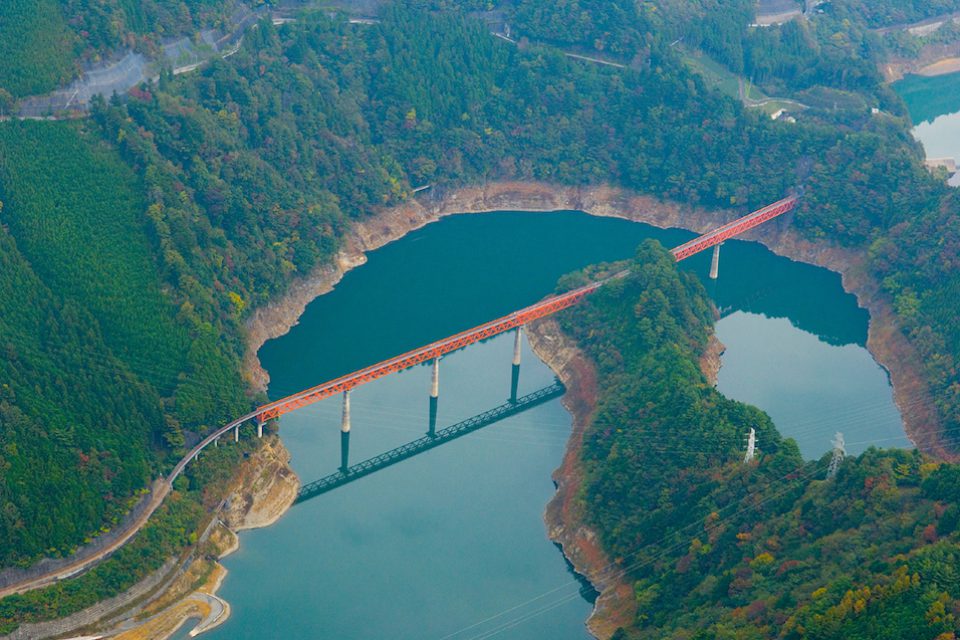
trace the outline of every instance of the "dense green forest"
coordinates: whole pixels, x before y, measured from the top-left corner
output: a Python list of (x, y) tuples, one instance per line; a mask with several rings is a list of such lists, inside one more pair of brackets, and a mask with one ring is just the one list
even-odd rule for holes
[(174, 490), (140, 533), (128, 544), (82, 576), (22, 594), (10, 596), (0, 600), (0, 634), (9, 633), (24, 623), (39, 622), (71, 615), (104, 599), (112, 597), (130, 588), (173, 557), (185, 558), (189, 552), (215, 555), (217, 551), (198, 544), (200, 532), (210, 523), (210, 511), (225, 495), (234, 472), (239, 463), (257, 447), (260, 441), (252, 437), (246, 437), (237, 444), (232, 443), (206, 451), (201, 459), (192, 464), (175, 484)]
[(264, 4), (263, 0), (257, 0), (243, 4), (237, 0), (64, 0), (60, 3), (62, 12), (72, 28), (81, 38), (84, 46), (91, 52), (105, 52), (125, 46), (144, 46), (155, 47), (164, 39), (190, 32), (195, 29), (222, 26), (233, 12), (245, 13), (249, 8)]
[[(723, 397), (705, 380), (698, 363), (712, 329), (711, 307), (701, 283), (692, 275), (678, 272), (669, 253), (650, 240), (639, 248), (627, 278), (602, 288), (583, 303), (559, 314), (561, 326), (597, 365), (599, 397), (587, 428), (581, 458), (587, 476), (581, 494), (590, 522), (597, 528), (611, 557), (633, 581), (638, 613), (632, 626), (619, 632), (616, 638), (842, 639), (947, 639), (960, 629), (960, 574), (957, 570), (960, 468), (931, 461), (916, 451), (871, 451), (844, 461), (835, 478), (827, 478), (828, 458), (804, 463), (793, 440), (783, 440), (765, 413)], [(743, 462), (743, 438), (753, 426), (763, 453), (753, 462)], [(583, 274), (565, 278), (564, 287), (581, 281)]]
[(146, 225), (140, 181), (115, 152), (88, 131), (70, 124), (10, 123), (0, 126), (0, 196), (4, 269), (0, 273), (0, 313), (3, 393), (0, 410), (3, 473), (0, 478), (0, 537), (9, 542), (0, 548), (0, 564), (27, 563), (45, 555), (64, 554), (105, 525), (110, 526), (159, 470), (168, 453), (184, 444), (183, 429), (198, 431), (220, 424), (247, 406), (238, 372), (239, 346), (223, 340), (222, 332), (177, 308), (163, 289)]
[[(279, 29), (266, 20), (249, 32), (239, 52), (193, 73), (174, 77), (168, 72), (122, 99), (99, 100), (82, 123), (0, 123), (1, 310), (0, 517), (1, 564), (29, 564), (41, 556), (64, 554), (116, 518), (151, 478), (165, 471), (189, 438), (248, 408), (239, 371), (245, 317), (286, 288), (292, 279), (331, 259), (351, 221), (409, 198), (412, 188), (431, 183), (437, 190), (496, 179), (531, 179), (570, 184), (613, 183), (660, 197), (715, 208), (745, 209), (774, 201), (800, 183), (807, 190), (793, 223), (803, 234), (868, 251), (873, 275), (882, 283), (925, 362), (945, 428), (960, 428), (960, 302), (958, 198), (925, 171), (901, 103), (876, 74), (877, 40), (867, 28), (885, 21), (839, 1), (817, 19), (761, 30), (748, 29), (749, 3), (665, 2), (659, 5), (581, 0), (554, 4), (521, 0), (508, 9), (522, 39), (518, 46), (490, 36), (488, 28), (449, 2), (394, 3), (382, 8), (378, 25), (351, 25), (337, 13), (309, 12)], [(64, 20), (28, 39), (91, 37), (78, 51), (100, 50), (119, 40), (145, 47), (161, 36), (215, 23), (233, 6), (217, 1), (83, 3), (61, 2)], [(762, 414), (704, 391), (670, 398), (676, 406), (715, 421), (709, 455), (732, 457), (745, 423), (754, 421), (772, 447), (755, 475), (724, 468), (742, 492), (755, 480), (801, 464)], [(714, 90), (684, 62), (684, 52), (699, 50), (774, 90), (790, 91), (812, 104), (795, 124), (775, 121)], [(689, 300), (677, 329), (691, 335), (685, 351), (647, 343), (692, 376), (683, 361), (708, 333), (709, 312), (687, 284), (660, 270), (651, 282)], [(626, 70), (566, 58), (555, 46), (602, 51), (629, 63)], [(29, 77), (54, 83), (64, 72), (54, 56)], [(877, 453), (874, 476), (914, 461)], [(693, 521), (662, 511), (662, 523), (680, 529)], [(611, 457), (602, 438), (589, 447), (597, 462)], [(705, 486), (702, 505), (732, 500)], [(638, 541), (608, 537), (611, 548), (629, 552)], [(597, 509), (597, 523), (613, 524), (614, 509)], [(649, 523), (638, 514), (623, 530), (636, 531)], [(0, 3), (0, 26), (14, 8), (15, 3)], [(666, 492), (665, 506), (693, 498)], [(617, 481), (593, 495), (601, 506)], [(858, 584), (881, 584), (879, 571)], [(611, 403), (610, 418), (628, 419)]]
[[(129, 100), (95, 104), (93, 120), (73, 147), (114, 146), (133, 173), (109, 183), (130, 185), (123, 204), (77, 217), (103, 221), (105, 231), (127, 229), (148, 239), (123, 246), (129, 257), (99, 271), (140, 276), (107, 278), (96, 286), (78, 274), (99, 270), (89, 263), (117, 249), (108, 236), (79, 225), (44, 230), (42, 210), (74, 214), (39, 184), (76, 184), (76, 203), (102, 201), (86, 183), (108, 175), (82, 176), (86, 164), (54, 149), (79, 135), (66, 125), (9, 125), (8, 144), (30, 132), (32, 153), (11, 149), (5, 189), (11, 231), (54, 288), (69, 287), (93, 313), (116, 353), (135, 371), (147, 353), (161, 375), (142, 375), (169, 408), (163, 430), (168, 445), (179, 446), (183, 426), (200, 431), (237, 405), (236, 394), (219, 397), (212, 391), (237, 389), (236, 364), (241, 347), (240, 322), (244, 315), (331, 255), (348, 220), (407, 197), (411, 186), (459, 184), (494, 178), (536, 179), (569, 183), (617, 182), (656, 195), (715, 207), (760, 205), (778, 199), (807, 173), (811, 189), (796, 223), (806, 232), (856, 244), (872, 241), (878, 229), (899, 228), (936, 202), (943, 190), (918, 163), (919, 151), (898, 121), (866, 114), (836, 125), (818, 121), (787, 127), (706, 88), (667, 47), (652, 46), (646, 63), (624, 71), (572, 61), (548, 48), (518, 48), (490, 36), (483, 25), (458, 15), (398, 7), (384, 8), (379, 25), (359, 26), (325, 14), (310, 14), (278, 31), (266, 21), (250, 34), (240, 53), (189, 76), (162, 76), (159, 83), (133, 92)], [(150, 331), (138, 331), (138, 317), (154, 317)], [(891, 287), (897, 285), (899, 262), (889, 262)], [(69, 255), (86, 262), (73, 273)], [(124, 222), (110, 218), (118, 210), (129, 212)]]
[(920, 21), (931, 17), (943, 15), (957, 11), (960, 7), (955, 0), (845, 0), (839, 5), (850, 12), (862, 17), (870, 27), (883, 27)]
[(4, 62), (0, 67), (0, 113), (9, 110), (12, 98), (50, 91), (71, 78), (74, 73), (73, 59), (75, 35), (70, 31), (63, 17), (57, 0), (6, 0), (0, 4), (0, 57)]
[[(657, 47), (677, 47), (680, 51), (703, 52), (732, 71), (759, 85), (770, 95), (789, 95), (808, 105), (827, 108), (876, 106), (900, 114), (902, 107), (881, 80), (877, 65), (893, 50), (909, 56), (910, 50), (903, 37), (883, 38), (872, 30), (960, 10), (957, 0), (899, 2), (895, 0), (837, 0), (821, 5), (809, 19), (800, 19), (767, 28), (751, 28), (756, 3), (748, 0), (720, 3), (713, 0), (660, 1), (656, 3), (586, 0), (546, 3), (535, 0), (518, 0), (514, 9), (508, 11), (516, 35), (563, 46), (591, 49), (613, 56), (634, 65), (643, 64)], [(943, 39), (949, 27), (936, 37)]]

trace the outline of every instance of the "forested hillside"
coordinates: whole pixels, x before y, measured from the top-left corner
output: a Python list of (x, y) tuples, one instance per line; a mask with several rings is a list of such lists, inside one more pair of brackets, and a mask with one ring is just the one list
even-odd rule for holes
[(960, 7), (955, 0), (844, 0), (841, 5), (855, 15), (862, 16), (870, 27), (880, 27), (917, 22), (931, 17), (944, 15), (957, 11)]
[(0, 477), (0, 537), (10, 542), (0, 547), (0, 563), (26, 563), (44, 555), (63, 555), (128, 509), (130, 501), (160, 470), (168, 452), (184, 444), (183, 428), (198, 431), (220, 423), (246, 406), (238, 373), (236, 345), (176, 308), (163, 289), (145, 222), (140, 181), (115, 153), (82, 128), (67, 124), (7, 123), (0, 127), (0, 220), (7, 264), (0, 274), (3, 287), (0, 341), (4, 350), (2, 438), (6, 471)]
[(675, 47), (680, 51), (701, 52), (774, 95), (791, 95), (809, 106), (828, 109), (876, 106), (901, 114), (901, 105), (883, 83), (877, 67), (887, 54), (883, 39), (871, 29), (905, 23), (960, 10), (957, 0), (899, 2), (895, 0), (836, 0), (820, 5), (811, 17), (764, 28), (748, 27), (753, 22), (756, 3), (750, 0), (721, 3), (709, 0), (663, 1), (651, 4), (620, 1), (575, 0), (547, 4), (538, 0), (519, 0), (509, 12), (516, 36), (602, 52), (634, 65), (646, 63), (652, 50), (665, 46)]
[[(149, 481), (151, 462), (150, 446), (162, 430), (163, 418), (158, 397), (124, 367), (106, 346), (95, 320), (81, 304), (62, 301), (45, 286), (18, 252), (12, 236), (0, 231), (0, 292), (0, 344), (3, 350), (0, 366), (3, 383), (0, 389), (0, 505), (0, 533), (5, 541), (1, 551), (4, 564), (59, 550), (66, 551), (125, 508), (126, 500)], [(102, 375), (86, 375), (86, 384), (76, 386), (71, 371), (92, 369)]]
[[(804, 234), (869, 252), (873, 274), (884, 286), (927, 364), (946, 429), (959, 426), (960, 301), (958, 198), (926, 172), (897, 98), (879, 82), (862, 18), (849, 29), (852, 39), (835, 38), (836, 16), (815, 24), (746, 31), (747, 9), (724, 13), (708, 3), (664, 3), (660, 13), (631, 3), (547, 3), (523, 1), (515, 7), (518, 28), (545, 42), (602, 49), (630, 63), (626, 70), (571, 60), (552, 46), (502, 41), (450, 2), (396, 3), (383, 7), (378, 25), (351, 25), (338, 13), (308, 12), (279, 29), (266, 20), (250, 31), (238, 53), (187, 75), (162, 73), (158, 82), (94, 105), (91, 118), (76, 124), (0, 122), (0, 194), (4, 268), (0, 345), (6, 352), (1, 411), (4, 474), (0, 480), (0, 535), (13, 541), (0, 560), (27, 564), (44, 554), (63, 554), (115, 518), (133, 496), (182, 452), (185, 440), (248, 408), (239, 371), (244, 321), (252, 309), (283, 293), (291, 280), (330, 260), (350, 222), (410, 197), (411, 188), (431, 183), (437, 190), (499, 179), (533, 179), (569, 184), (612, 183), (668, 199), (738, 210), (769, 203), (802, 182), (808, 189), (793, 224)], [(684, 46), (702, 47), (735, 69), (761, 74), (761, 61), (749, 51), (764, 51), (771, 85), (803, 90), (816, 86), (858, 96), (858, 101), (812, 109), (795, 124), (777, 121), (711, 89), (682, 60)], [(117, 17), (101, 40), (141, 31), (147, 40), (214, 21), (229, 5), (198, 0), (180, 4), (176, 19), (168, 3), (60, 3), (61, 10)], [(687, 411), (706, 412), (717, 423), (712, 454), (731, 456), (745, 421), (755, 421), (773, 443), (778, 439), (764, 416), (704, 392), (672, 399)], [(653, 281), (659, 287), (681, 287), (690, 303), (677, 330), (692, 332), (691, 350), (706, 333), (707, 311), (693, 293), (661, 271)], [(784, 442), (761, 465), (757, 478), (794, 464), (795, 451)], [(881, 454), (875, 475), (915, 463)], [(649, 343), (679, 365), (690, 354)], [(690, 24), (690, 40), (673, 48), (678, 24)], [(610, 457), (602, 438), (590, 446), (598, 461)], [(628, 551), (637, 540), (611, 536), (608, 544)], [(704, 495), (725, 505), (731, 498), (712, 485)], [(669, 526), (688, 526), (683, 517), (657, 511)], [(56, 78), (63, 67), (50, 60), (46, 77)], [(643, 518), (630, 522), (631, 532), (651, 525)], [(13, 10), (15, 3), (0, 3), (0, 17)], [(807, 79), (807, 58), (818, 61)], [(49, 477), (66, 490), (50, 491)], [(33, 614), (52, 610), (34, 602)], [(870, 114), (873, 103), (889, 112)]]
[[(349, 219), (407, 198), (412, 186), (465, 184), (484, 179), (533, 179), (581, 184), (610, 181), (659, 196), (716, 207), (755, 206), (778, 199), (808, 173), (808, 194), (796, 224), (807, 233), (858, 245), (873, 241), (890, 287), (901, 284), (904, 255), (891, 260), (876, 237), (885, 228), (911, 234), (919, 212), (933, 208), (945, 190), (921, 168), (918, 149), (897, 121), (863, 115), (845, 125), (775, 123), (706, 88), (667, 47), (651, 46), (648, 60), (633, 70), (620, 70), (572, 61), (547, 48), (521, 49), (490, 36), (483, 24), (458, 15), (392, 6), (383, 9), (379, 25), (350, 25), (340, 17), (317, 12), (279, 30), (266, 21), (250, 34), (242, 51), (195, 74), (173, 78), (164, 73), (159, 83), (134, 92), (127, 101), (95, 104), (92, 123), (80, 128), (43, 124), (6, 126), (5, 215), (22, 252), (59, 296), (68, 291), (93, 313), (113, 352), (159, 393), (168, 412), (162, 432), (167, 446), (180, 446), (182, 429), (202, 430), (238, 407), (236, 362), (242, 349), (240, 323), (246, 314), (331, 255)], [(917, 302), (917, 326), (941, 326), (921, 314), (929, 307)], [(92, 165), (85, 153), (112, 169), (84, 175)], [(59, 184), (71, 185), (76, 191), (55, 191)], [(941, 266), (930, 260), (930, 278)], [(951, 368), (938, 372), (946, 383)]]
[[(957, 570), (960, 468), (931, 461), (915, 451), (870, 451), (844, 462), (835, 478), (826, 478), (829, 455), (818, 461), (804, 463), (793, 440), (783, 440), (765, 413), (723, 397), (705, 380), (698, 363), (713, 325), (708, 297), (696, 277), (678, 272), (669, 253), (651, 241), (640, 247), (625, 280), (607, 286), (559, 316), (562, 327), (597, 365), (599, 398), (590, 418), (581, 455), (586, 474), (583, 496), (589, 520), (600, 532), (605, 548), (634, 583), (637, 613), (633, 626), (618, 633), (617, 638), (695, 638), (888, 639), (944, 640), (960, 630), (955, 612), (960, 603), (960, 574)], [(743, 438), (753, 426), (763, 449), (757, 461), (743, 463)], [(563, 285), (574, 285), (580, 277), (569, 277)]]
[[(9, 96), (18, 97), (47, 93), (65, 84), (79, 73), (82, 64), (94, 62), (115, 53), (131, 48), (155, 54), (164, 39), (219, 25), (236, 12), (245, 12), (247, 5), (235, 0), (14, 0), (4, 0), (0, 5), (0, 57), (4, 62), (0, 67), (0, 110), (4, 105), (4, 90)], [(262, 0), (248, 3), (254, 7), (263, 4)]]
[(0, 112), (9, 110), (12, 97), (18, 97), (50, 91), (71, 78), (75, 71), (72, 61), (76, 36), (70, 31), (62, 14), (57, 0), (6, 0), (0, 4), (0, 60), (5, 61), (0, 67)]
[[(787, 182), (806, 184), (807, 193), (795, 223), (808, 237), (825, 239), (869, 253), (872, 274), (892, 299), (905, 332), (920, 351), (944, 430), (951, 433), (960, 427), (960, 325), (959, 279), (955, 256), (960, 255), (960, 196), (930, 176), (921, 163), (922, 151), (911, 135), (902, 102), (882, 80), (876, 66), (884, 57), (881, 38), (869, 28), (904, 20), (912, 20), (960, 8), (955, 1), (938, 3), (860, 2), (849, 0), (828, 3), (809, 20), (791, 22), (778, 27), (747, 29), (742, 17), (727, 23), (729, 16), (705, 10), (706, 4), (692, 3), (687, 7), (700, 7), (688, 21), (678, 20), (669, 3), (647, 15), (628, 3), (619, 6), (634, 19), (609, 23), (599, 4), (585, 1), (572, 3), (520, 3), (517, 10), (519, 34), (528, 29), (542, 39), (562, 41), (575, 8), (583, 30), (568, 33), (591, 34), (592, 25), (603, 25), (604, 37), (619, 42), (638, 42), (633, 25), (665, 25), (646, 38), (638, 60), (626, 50), (621, 56), (640, 69), (658, 70), (675, 79), (686, 73), (672, 65), (682, 57), (672, 45), (702, 49), (734, 71), (739, 70), (774, 91), (785, 91), (809, 104), (795, 125), (763, 126), (732, 105), (726, 107), (736, 117), (735, 128), (763, 157), (741, 169), (740, 175), (755, 177), (767, 184), (778, 184), (778, 176), (763, 170), (776, 168)], [(715, 132), (731, 122), (714, 106), (715, 117), (706, 119), (701, 153), (710, 151), (713, 143), (726, 144), (730, 154), (717, 150), (718, 167), (694, 153), (696, 171), (668, 165), (647, 174), (659, 179), (648, 183), (630, 172), (607, 173), (628, 186), (667, 196), (719, 206), (721, 201), (687, 189), (710, 176), (727, 193), (738, 193), (724, 177), (727, 163), (737, 163), (745, 151)], [(704, 20), (713, 38), (730, 43), (738, 41), (744, 58), (736, 57), (737, 45), (714, 45), (693, 37)], [(621, 136), (630, 150), (656, 155), (653, 147), (630, 136), (629, 129)], [(664, 187), (679, 178), (685, 186), (683, 193)], [(584, 37), (577, 41), (582, 46), (595, 46), (599, 40)], [(871, 115), (870, 105), (883, 110)]]

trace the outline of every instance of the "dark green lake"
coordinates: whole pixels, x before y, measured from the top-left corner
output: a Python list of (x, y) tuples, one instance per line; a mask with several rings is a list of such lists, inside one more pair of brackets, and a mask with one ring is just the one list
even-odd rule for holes
[[(389, 639), (393, 640), (584, 639), (591, 594), (569, 570), (562, 555), (547, 538), (541, 514), (554, 489), (549, 475), (559, 465), (570, 428), (570, 414), (557, 399), (295, 507), (274, 526), (241, 534), (241, 549), (224, 561), (230, 573), (220, 593), (233, 607), (232, 617), (211, 638)], [(528, 305), (551, 292), (559, 275), (594, 262), (627, 258), (642, 239), (652, 236), (671, 247), (694, 234), (572, 212), (541, 214), (503, 212), (446, 218), (370, 255), (368, 264), (347, 274), (333, 292), (314, 301), (290, 334), (266, 344), (259, 354), (272, 379), (269, 396), (278, 398)], [(718, 387), (729, 395), (756, 403), (771, 414), (786, 434), (795, 435), (809, 458), (825, 452), (835, 429), (843, 431), (854, 452), (873, 441), (886, 446), (907, 445), (885, 374), (864, 349), (868, 316), (841, 288), (838, 275), (777, 257), (756, 243), (730, 242), (723, 247), (720, 280), (706, 282), (724, 316), (716, 330), (727, 347)], [(351, 459), (356, 462), (420, 437), (427, 429), (429, 367), (421, 366), (358, 388), (352, 395)], [(512, 335), (503, 335), (442, 359), (438, 427), (446, 426), (503, 403), (509, 394)], [(282, 419), (281, 434), (304, 483), (334, 472), (339, 464), (339, 398), (312, 405)], [(519, 393), (527, 393), (551, 383), (553, 375), (525, 346)], [(709, 256), (696, 256), (682, 265), (705, 277)]]

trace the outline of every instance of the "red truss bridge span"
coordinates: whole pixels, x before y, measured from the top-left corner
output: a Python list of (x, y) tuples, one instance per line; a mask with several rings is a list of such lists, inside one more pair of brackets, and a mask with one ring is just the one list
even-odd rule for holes
[[(259, 408), (262, 419), (268, 420), (325, 398), (398, 371), (426, 362), (431, 361), (456, 350), (572, 306), (604, 284), (605, 279), (548, 299), (474, 328), (395, 357), (353, 373), (265, 405)], [(622, 277), (626, 271), (612, 277)]]
[(800, 196), (792, 195), (760, 209), (700, 236), (671, 250), (675, 258), (678, 262), (708, 248), (718, 245), (727, 240), (737, 236), (773, 218), (777, 217), (794, 209), (798, 202)]

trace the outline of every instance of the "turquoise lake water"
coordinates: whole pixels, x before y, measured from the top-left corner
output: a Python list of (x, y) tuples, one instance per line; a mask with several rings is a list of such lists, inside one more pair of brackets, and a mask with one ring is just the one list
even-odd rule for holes
[[(592, 596), (547, 537), (541, 514), (554, 489), (549, 475), (559, 465), (570, 428), (570, 414), (555, 400), (292, 508), (274, 527), (241, 533), (241, 549), (224, 561), (230, 572), (220, 593), (234, 608), (229, 622), (206, 636), (218, 639), (300, 638), (422, 640), (537, 639), (585, 639)], [(291, 333), (266, 344), (259, 355), (271, 376), (270, 397), (280, 397), (515, 310), (551, 293), (558, 276), (591, 263), (627, 258), (642, 239), (653, 237), (672, 247), (694, 234), (572, 212), (544, 214), (502, 212), (445, 218), (369, 255), (369, 263), (347, 274), (333, 292), (314, 301)], [(853, 453), (873, 442), (886, 446), (908, 446), (885, 373), (865, 351), (868, 316), (841, 287), (839, 275), (777, 257), (758, 244), (734, 241), (724, 245), (718, 282), (705, 279), (710, 255), (697, 256), (682, 264), (702, 276), (723, 315), (716, 330), (727, 347), (718, 385), (722, 392), (767, 409), (783, 432), (796, 437), (806, 457), (817, 457), (828, 449), (835, 430), (842, 429)], [(430, 367), (420, 366), (357, 388), (352, 395), (351, 459), (356, 462), (422, 436), (426, 432)], [(438, 428), (501, 404), (509, 396), (512, 335), (503, 335), (443, 358)], [(301, 481), (308, 482), (335, 471), (339, 463), (340, 402), (335, 397), (284, 417), (280, 431)], [(550, 383), (554, 376), (525, 346), (519, 393), (527, 393)]]

